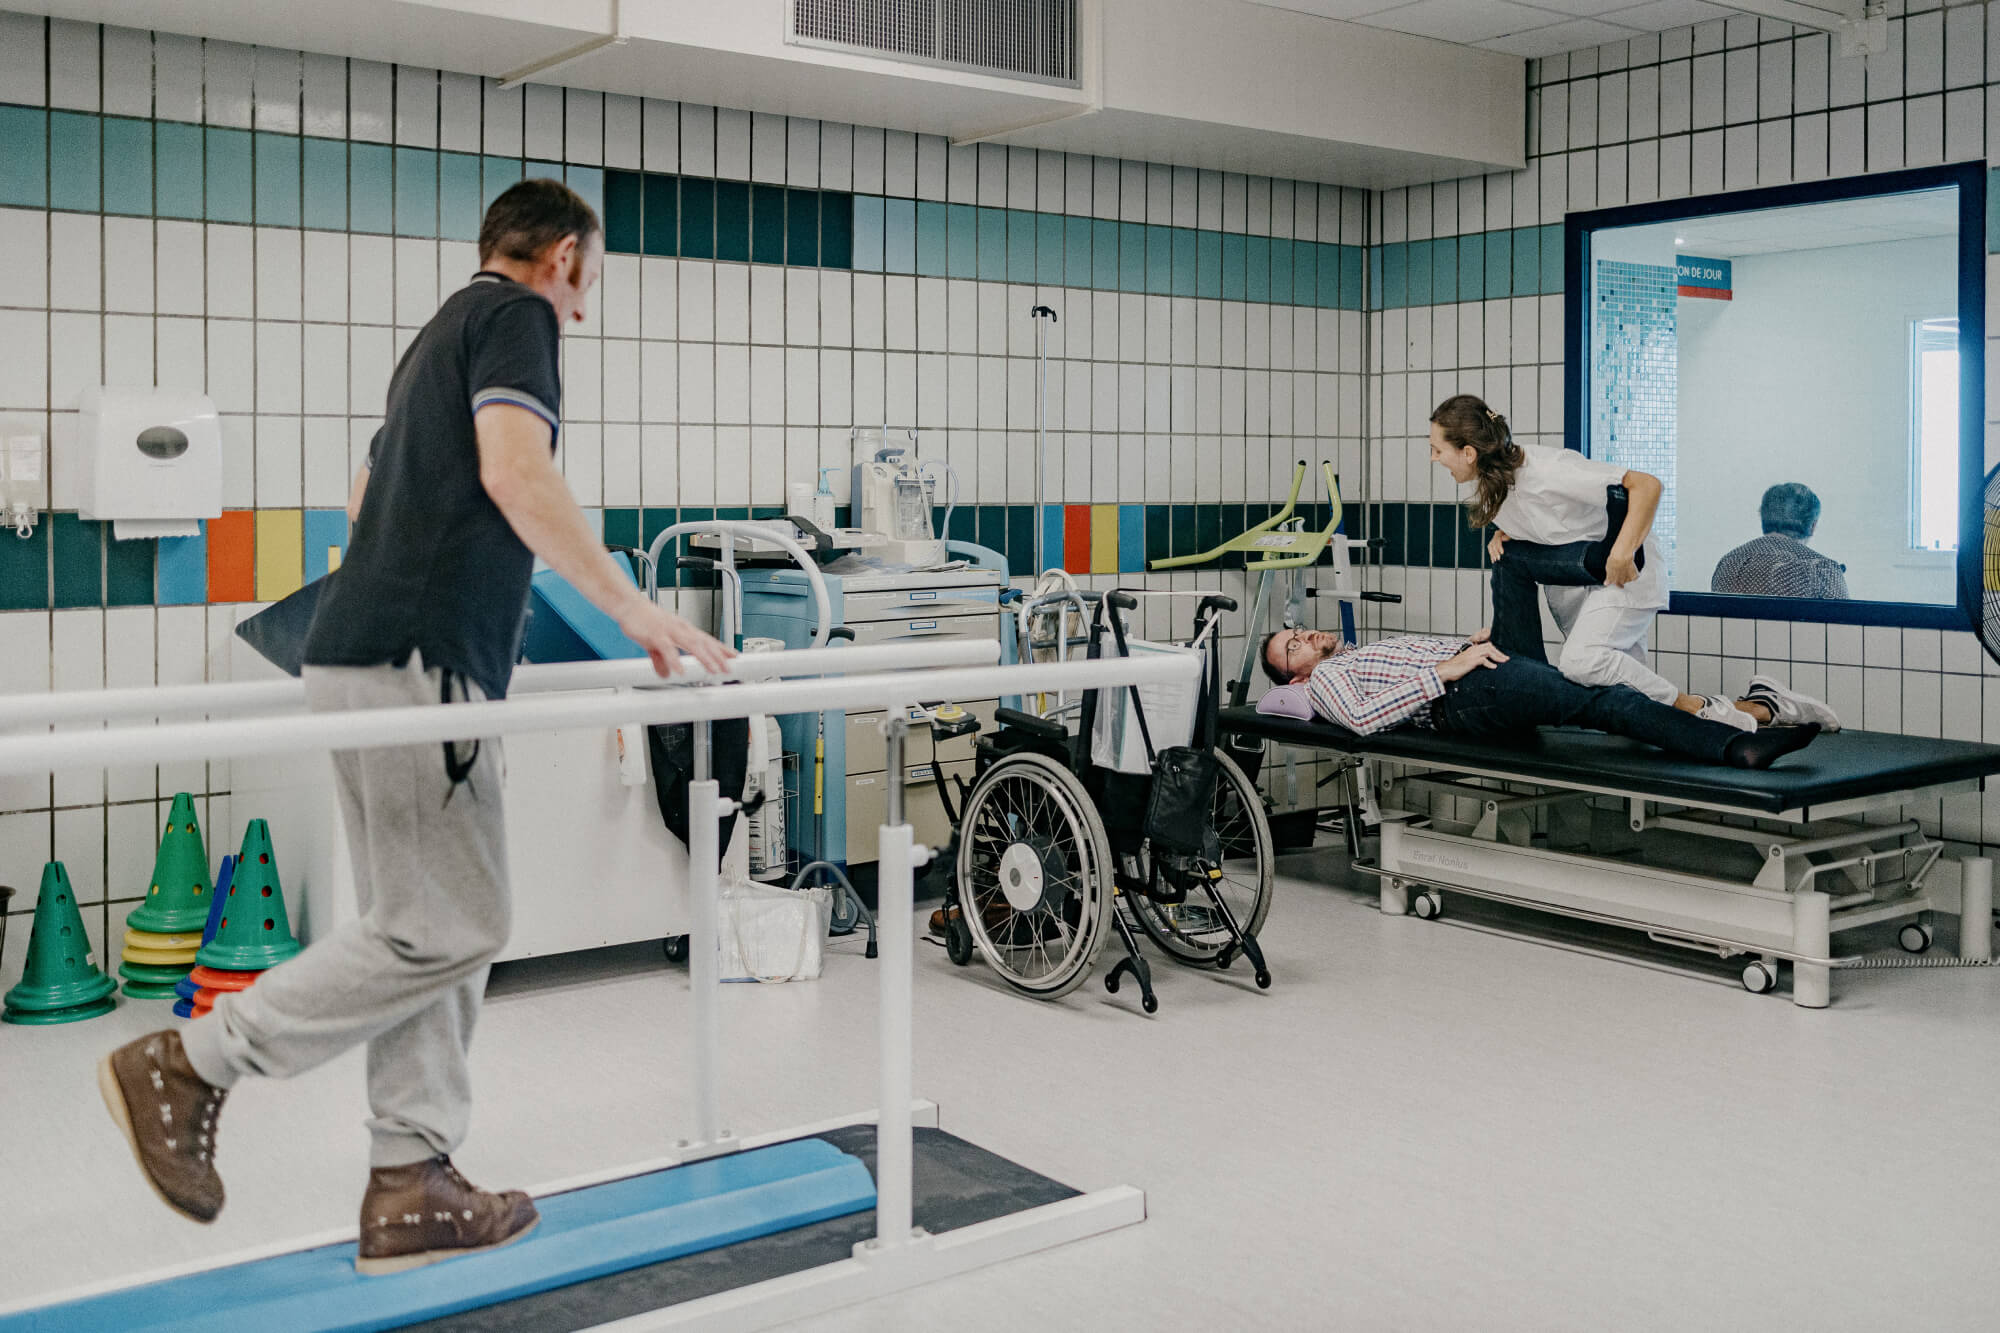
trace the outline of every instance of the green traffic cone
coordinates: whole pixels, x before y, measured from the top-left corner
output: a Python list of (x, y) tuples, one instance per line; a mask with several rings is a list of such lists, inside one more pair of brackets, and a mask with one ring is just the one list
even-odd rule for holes
[(152, 933), (200, 932), (207, 920), (212, 890), (205, 847), (190, 794), (183, 792), (175, 795), (167, 824), (160, 842), (146, 900), (126, 918), (129, 928)]
[(303, 947), (292, 935), (266, 820), (254, 819), (249, 823), (214, 938), (200, 948), (197, 963), (217, 970), (258, 971), (268, 969), (296, 955)]
[(115, 1007), (116, 982), (97, 968), (65, 868), (59, 861), (45, 864), (22, 980), (5, 997), (0, 1020), (17, 1024), (61, 1023), (99, 1016)]

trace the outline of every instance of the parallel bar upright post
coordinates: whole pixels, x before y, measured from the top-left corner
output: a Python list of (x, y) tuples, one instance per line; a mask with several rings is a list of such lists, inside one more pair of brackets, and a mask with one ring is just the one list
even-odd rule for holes
[(913, 831), (904, 816), (904, 722), (899, 709), (890, 708), (885, 723), (888, 782), (886, 824), (880, 829), (878, 883), (880, 1078), (877, 1141), (877, 1248), (892, 1249), (909, 1244), (912, 1233), (912, 1113)]
[(690, 917), (688, 952), (692, 999), (695, 1138), (690, 1146), (700, 1153), (713, 1148), (721, 1137), (719, 1106), (718, 917), (719, 879), (719, 826), (722, 813), (719, 784), (710, 776), (712, 724), (704, 719), (693, 726), (693, 778), (689, 785), (689, 895)]

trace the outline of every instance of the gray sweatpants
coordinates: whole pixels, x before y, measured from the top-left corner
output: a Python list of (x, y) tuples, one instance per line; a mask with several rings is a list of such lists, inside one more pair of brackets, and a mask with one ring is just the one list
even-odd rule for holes
[[(471, 1096), (466, 1058), (491, 960), (508, 940), (510, 926), (499, 742), (483, 740), (467, 780), (453, 791), (439, 743), (333, 753), (336, 785), (348, 836), (360, 915), (239, 992), (219, 995), (213, 1013), (188, 1025), (182, 1036), (193, 1069), (211, 1084), (229, 1087), (246, 1073), (285, 1078), (324, 1063), (359, 1042), (366, 1042), (372, 1166), (402, 1166), (457, 1149), (468, 1128)], [(406, 667), (305, 668), (308, 701), (315, 711), (440, 704), (441, 673), (414, 655)], [(476, 685), (466, 684), (469, 698), (483, 698)]]

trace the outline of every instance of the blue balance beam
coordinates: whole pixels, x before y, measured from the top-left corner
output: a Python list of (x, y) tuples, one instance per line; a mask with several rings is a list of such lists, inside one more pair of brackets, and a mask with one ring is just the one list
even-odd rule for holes
[(874, 1208), (873, 1180), (863, 1162), (819, 1139), (802, 1139), (565, 1192), (537, 1200), (542, 1220), (530, 1237), (501, 1249), (388, 1276), (363, 1277), (354, 1268), (356, 1245), (349, 1242), (223, 1267), (0, 1317), (0, 1333), (106, 1330), (193, 1333), (362, 1333), (432, 1319)]

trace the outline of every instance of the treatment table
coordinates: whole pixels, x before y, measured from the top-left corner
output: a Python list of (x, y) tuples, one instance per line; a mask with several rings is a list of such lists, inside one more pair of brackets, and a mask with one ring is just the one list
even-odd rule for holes
[[(1352, 851), (1364, 817), (1379, 822), (1380, 850), (1371, 863), (1357, 854), (1355, 867), (1379, 878), (1382, 911), (1437, 916), (1445, 890), (1644, 932), (1653, 939), (1744, 961), (1742, 983), (1755, 993), (1775, 989), (1780, 962), (1791, 963), (1794, 1003), (1811, 1008), (1829, 1004), (1831, 970), (1860, 962), (1833, 954), (1833, 937), (1865, 927), (1903, 921), (1898, 940), (1912, 954), (1928, 949), (1937, 894), (1930, 881), (1944, 848), (1901, 809), (1914, 802), (1978, 790), (2000, 770), (2000, 746), (1852, 730), (1826, 735), (1761, 772), (1696, 763), (1623, 738), (1577, 729), (1543, 729), (1531, 740), (1470, 740), (1410, 727), (1364, 736), (1329, 723), (1268, 716), (1237, 706), (1219, 714), (1223, 735), (1333, 751), (1341, 756)], [(1961, 918), (1959, 961), (1991, 960), (1992, 862), (1971, 856), (1957, 861)]]

